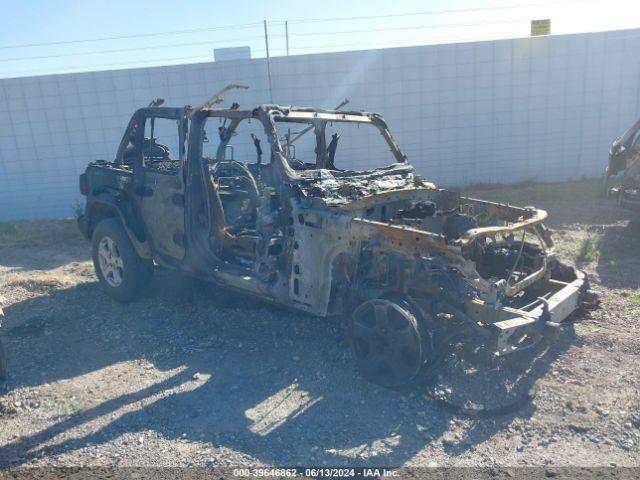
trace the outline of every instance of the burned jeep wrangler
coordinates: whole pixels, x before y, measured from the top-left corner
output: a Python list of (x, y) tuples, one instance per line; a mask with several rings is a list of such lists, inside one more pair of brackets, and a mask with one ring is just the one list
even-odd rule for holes
[[(410, 383), (455, 341), (465, 341), (497, 357), (520, 351), (556, 334), (561, 324), (577, 307), (587, 286), (584, 274), (560, 263), (555, 257), (550, 233), (543, 225), (547, 212), (462, 197), (457, 193), (439, 188), (416, 174), (394, 140), (383, 118), (375, 113), (265, 105), (250, 109), (214, 107), (222, 98), (218, 95), (198, 107), (164, 108), (159, 101), (134, 113), (113, 161), (93, 161), (79, 179), (81, 191), (87, 197), (85, 214), (78, 221), (83, 234), (93, 242), (93, 260), (99, 280), (108, 294), (121, 301), (133, 300), (147, 283), (156, 266), (184, 271), (217, 284), (321, 317), (348, 314), (351, 341), (357, 365), (365, 377), (388, 387)], [(359, 170), (373, 162), (386, 166)]]
[(610, 189), (608, 193), (610, 197), (615, 198), (621, 207), (636, 211), (640, 211), (640, 119), (622, 135), (613, 141), (609, 154), (609, 159), (607, 168), (605, 172), (605, 182), (610, 177), (622, 173), (621, 177), (620, 184)]

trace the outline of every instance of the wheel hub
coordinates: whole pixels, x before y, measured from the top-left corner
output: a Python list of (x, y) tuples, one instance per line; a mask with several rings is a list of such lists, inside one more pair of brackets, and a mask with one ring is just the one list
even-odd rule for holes
[(409, 382), (419, 371), (423, 363), (423, 348), (416, 317), (406, 308), (392, 301), (384, 299), (375, 299), (365, 302), (356, 309), (351, 320), (350, 331), (356, 362), (363, 375), (376, 383), (386, 386), (395, 386)]

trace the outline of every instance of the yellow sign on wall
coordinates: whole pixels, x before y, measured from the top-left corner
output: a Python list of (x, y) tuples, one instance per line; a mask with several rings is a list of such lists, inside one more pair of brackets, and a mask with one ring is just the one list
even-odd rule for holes
[(550, 34), (550, 19), (542, 19), (538, 20), (531, 20), (531, 36), (548, 35)]

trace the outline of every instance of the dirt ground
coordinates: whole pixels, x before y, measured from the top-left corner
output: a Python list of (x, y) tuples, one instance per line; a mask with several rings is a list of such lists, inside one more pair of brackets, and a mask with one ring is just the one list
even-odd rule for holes
[(595, 183), (549, 186), (534, 185), (479, 191), (477, 195), (547, 208), (561, 255), (589, 272), (593, 290), (600, 294), (601, 308), (578, 314), (532, 372), (530, 397), (513, 407), (498, 412), (469, 415), (433, 399), (424, 387), (402, 392), (380, 388), (360, 378), (352, 365), (342, 323), (284, 310), (164, 271), (157, 272), (145, 300), (125, 305), (112, 301), (100, 290), (89, 257), (89, 244), (80, 238), (71, 221), (0, 224), (0, 295), (4, 296), (5, 318), (0, 333), (8, 358), (10, 381), (0, 389), (0, 466), (234, 466), (238, 465), (516, 466), (523, 465), (638, 466), (640, 437), (640, 257), (637, 250), (640, 228), (639, 218), (594, 195)]

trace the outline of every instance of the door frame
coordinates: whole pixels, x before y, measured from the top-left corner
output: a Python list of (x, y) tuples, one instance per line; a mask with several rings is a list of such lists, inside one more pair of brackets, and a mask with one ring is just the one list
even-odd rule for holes
[[(186, 251), (186, 238), (185, 234), (186, 228), (185, 207), (184, 203), (186, 187), (186, 140), (188, 125), (188, 119), (183, 108), (157, 107), (149, 107), (137, 110), (129, 126), (118, 151), (120, 155), (131, 136), (131, 129), (135, 128), (134, 135), (134, 142), (137, 148), (133, 164), (134, 177), (133, 188), (135, 203), (148, 242), (155, 258), (168, 263), (174, 263), (184, 258)], [(159, 249), (153, 239), (142, 211), (142, 204), (147, 196), (147, 173), (152, 173), (156, 175), (179, 176), (182, 183), (182, 214), (183, 218), (182, 229), (184, 244), (182, 245), (183, 253), (179, 258)], [(178, 159), (180, 163), (180, 170), (175, 174), (147, 168), (143, 163), (143, 146), (146, 120), (151, 118), (158, 118), (175, 121), (179, 124), (177, 129), (179, 145)]]

